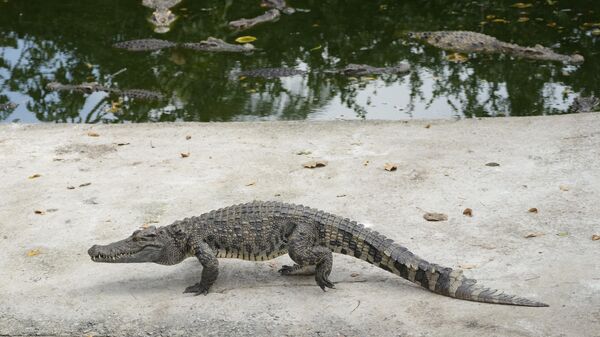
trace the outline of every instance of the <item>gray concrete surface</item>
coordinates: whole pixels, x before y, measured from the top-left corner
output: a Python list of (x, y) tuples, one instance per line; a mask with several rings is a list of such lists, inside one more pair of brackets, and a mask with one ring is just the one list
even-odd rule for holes
[[(600, 336), (600, 241), (592, 241), (592, 234), (600, 234), (600, 113), (548, 117), (422, 122), (299, 122), (207, 124), (95, 125), (1, 125), (0, 135), (0, 335), (138, 335), (261, 336)], [(212, 209), (255, 199), (284, 201), (310, 205), (363, 222), (433, 262), (454, 267), (472, 267), (464, 272), (486, 285), (551, 304), (549, 308), (525, 308), (467, 302), (436, 295), (354, 258), (335, 255), (332, 277), (338, 288), (323, 294), (311, 277), (282, 277), (275, 271), (289, 260), (287, 256), (265, 263), (221, 259), (221, 275), (210, 295), (197, 297), (181, 292), (199, 279), (201, 266), (192, 258), (177, 266), (95, 264), (85, 254), (90, 245), (121, 239), (144, 224), (164, 224)], [(447, 222), (427, 222), (421, 217), (424, 211), (444, 212), (450, 217)], [(328, 160), (328, 166), (312, 170), (300, 165), (314, 158)], [(382, 168), (386, 162), (398, 163), (398, 171), (388, 172)], [(461, 215), (466, 207), (473, 208), (473, 218)], [(539, 210), (538, 214), (527, 212), (533, 206)], [(496, 161), (500, 167), (485, 166)], [(540, 236), (524, 238), (532, 232)], [(100, 136), (87, 136), (91, 130)]]

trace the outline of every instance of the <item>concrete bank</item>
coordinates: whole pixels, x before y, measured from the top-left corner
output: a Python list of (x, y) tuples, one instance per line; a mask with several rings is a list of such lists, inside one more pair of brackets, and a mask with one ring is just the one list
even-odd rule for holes
[[(600, 113), (546, 117), (424, 122), (325, 122), (116, 125), (0, 125), (0, 335), (149, 335), (250, 336), (254, 335), (333, 336), (600, 336), (600, 241), (592, 241), (592, 235), (600, 233)], [(221, 275), (210, 295), (196, 297), (181, 291), (198, 280), (202, 267), (192, 258), (177, 266), (95, 264), (85, 252), (93, 244), (119, 240), (145, 224), (164, 225), (181, 218), (253, 199), (285, 201), (313, 206), (363, 222), (430, 261), (457, 268), (486, 285), (550, 304), (550, 308), (525, 308), (459, 301), (434, 294), (359, 260), (336, 254), (331, 278), (338, 288), (324, 293), (315, 284), (312, 277), (281, 277), (276, 271), (289, 260), (287, 256), (263, 263), (221, 259)], [(442, 212), (450, 218), (444, 222), (426, 222), (422, 216), (425, 211)], [(307, 169), (301, 165), (316, 158), (329, 161), (326, 167)], [(396, 172), (383, 170), (384, 163), (398, 163)], [(473, 217), (462, 215), (465, 208), (473, 209)], [(485, 166), (492, 161), (500, 166)]]

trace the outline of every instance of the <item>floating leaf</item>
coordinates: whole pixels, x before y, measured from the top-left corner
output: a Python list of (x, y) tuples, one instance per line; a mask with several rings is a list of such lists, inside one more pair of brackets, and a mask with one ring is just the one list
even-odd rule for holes
[(327, 161), (319, 160), (315, 161), (311, 161), (303, 164), (303, 167), (313, 169), (313, 168), (324, 167), (327, 165)]
[(505, 19), (499, 18), (492, 20), (491, 22), (496, 23), (507, 24), (511, 22)]
[(253, 36), (243, 36), (236, 38), (235, 41), (236, 42), (241, 44), (248, 43), (252, 42), (257, 40), (257, 38)]
[(591, 34), (595, 36), (600, 36), (600, 29), (595, 29), (591, 31)]
[(318, 45), (318, 46), (312, 48), (308, 51), (316, 51), (322, 49), (322, 45)]
[(184, 158), (188, 158), (190, 156), (190, 152), (182, 153), (184, 152), (180, 153), (181, 157)]
[(591, 239), (594, 241), (599, 241), (600, 239), (600, 235), (596, 235), (594, 234)]
[(493, 167), (497, 167), (501, 165), (500, 164), (495, 162), (488, 162), (490, 163), (486, 163), (485, 166)]
[(444, 221), (448, 220), (448, 216), (444, 214), (440, 213), (425, 213), (423, 216), (424, 219), (428, 221)]
[(533, 213), (538, 213), (538, 209), (536, 208), (530, 208), (528, 211), (528, 212)]
[(122, 101), (120, 100), (118, 101), (113, 101), (111, 102), (111, 106), (107, 111), (111, 113), (116, 113), (120, 112), (122, 104)]
[(90, 131), (86, 134), (90, 137), (98, 137), (101, 136), (97, 133), (93, 131)]
[(496, 16), (494, 15), (486, 15), (486, 17), (484, 17), (488, 20), (491, 20), (496, 18)]
[(396, 171), (398, 167), (398, 164), (392, 163), (387, 163), (384, 165), (384, 169), (387, 171)]
[(521, 23), (528, 22), (530, 19), (527, 17), (519, 17), (517, 21), (517, 22)]
[(463, 63), (467, 61), (468, 59), (468, 57), (466, 55), (458, 53), (447, 54), (446, 58), (448, 61), (456, 63)]
[(553, 28), (557, 26), (557, 23), (555, 22), (550, 22), (546, 25), (549, 27)]
[(518, 2), (520, 3), (515, 3), (511, 5), (511, 7), (520, 9), (529, 8), (533, 6), (531, 3), (524, 3)]
[(42, 252), (38, 249), (32, 249), (27, 252), (27, 256), (29, 257), (33, 257), (38, 255)]
[(369, 81), (374, 80), (376, 80), (376, 77), (370, 76), (365, 76), (361, 77), (361, 80)]
[(463, 215), (467, 216), (472, 217), (472, 212), (473, 212), (471, 208), (467, 208), (463, 211)]
[(34, 174), (30, 176), (29, 175), (28, 179), (35, 179), (41, 177), (41, 175), (39, 174)]
[(540, 232), (532, 232), (527, 234), (523, 237), (527, 238), (531, 238), (538, 237), (544, 235), (544, 233)]

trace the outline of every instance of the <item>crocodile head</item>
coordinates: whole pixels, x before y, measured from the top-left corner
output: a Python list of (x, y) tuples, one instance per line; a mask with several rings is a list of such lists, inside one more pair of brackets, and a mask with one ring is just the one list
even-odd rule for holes
[(157, 228), (152, 226), (145, 229), (134, 231), (132, 235), (125, 239), (106, 245), (94, 245), (87, 251), (93, 262), (118, 263), (138, 263), (151, 262), (166, 265), (172, 265), (180, 262), (188, 256), (185, 247), (185, 240), (182, 240), (181, 234), (173, 233), (164, 227)]
[(154, 11), (151, 16), (149, 20), (152, 24), (156, 33), (166, 33), (170, 30), (170, 26), (177, 20), (177, 16), (170, 10), (166, 8), (162, 8)]

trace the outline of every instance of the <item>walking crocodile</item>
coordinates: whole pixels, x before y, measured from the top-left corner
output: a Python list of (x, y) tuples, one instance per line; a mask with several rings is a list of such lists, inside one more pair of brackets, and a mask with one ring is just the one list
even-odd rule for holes
[(410, 37), (424, 40), (431, 45), (446, 50), (467, 53), (498, 53), (511, 55), (523, 58), (550, 61), (556, 61), (575, 64), (584, 62), (584, 57), (578, 54), (568, 55), (559, 54), (548, 48), (540, 45), (533, 47), (525, 47), (514, 44), (501, 41), (491, 36), (479, 33), (468, 31), (434, 31), (430, 32), (412, 32), (407, 34)]
[(159, 39), (143, 39), (120, 42), (113, 44), (113, 48), (124, 49), (130, 51), (154, 51), (169, 48), (179, 47), (198, 51), (215, 52), (243, 52), (245, 53), (254, 51), (255, 47), (251, 44), (248, 43), (239, 45), (230, 44), (219, 39), (210, 37), (208, 39), (197, 43), (177, 43)]
[(166, 33), (170, 30), (170, 26), (177, 20), (177, 17), (170, 9), (175, 6), (181, 2), (181, 0), (143, 0), (142, 2), (143, 6), (154, 9), (149, 21), (154, 27), (154, 31), (157, 33)]
[(123, 90), (112, 88), (96, 83), (84, 83), (75, 85), (63, 84), (56, 82), (51, 82), (45, 87), (49, 90), (54, 91), (72, 91), (90, 94), (94, 92), (106, 92), (108, 93), (135, 99), (146, 100), (164, 100), (164, 95), (158, 92), (141, 89), (131, 89)]
[(151, 262), (164, 265), (174, 265), (194, 255), (203, 267), (200, 282), (186, 288), (184, 293), (206, 294), (217, 279), (219, 272), (217, 258), (236, 258), (254, 261), (269, 260), (287, 253), (296, 264), (292, 266), (283, 266), (279, 271), (285, 275), (299, 274), (315, 267), (315, 280), (320, 289), (334, 288), (334, 284), (328, 279), (332, 268), (332, 252), (353, 256), (393, 273), (435, 293), (459, 299), (480, 302), (541, 307), (547, 304), (507, 294), (478, 285), (475, 280), (466, 278), (461, 271), (427, 262), (379, 233), (348, 219), (304, 206), (275, 202), (254, 202), (236, 205), (208, 212), (196, 217), (186, 218), (167, 226), (157, 228), (153, 226), (136, 231), (126, 239), (102, 246), (94, 245), (87, 251), (93, 262), (132, 263)]
[[(350, 64), (343, 68), (339, 69), (325, 70), (325, 73), (346, 75), (347, 76), (361, 76), (374, 75), (391, 74), (408, 72), (410, 68), (409, 64), (402, 62), (396, 66), (386, 67), (381, 67), (381, 68), (363, 64)], [(292, 68), (280, 67), (282, 68), (261, 68), (236, 72), (231, 75), (241, 77), (251, 77), (274, 78), (308, 74), (306, 71)]]

